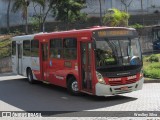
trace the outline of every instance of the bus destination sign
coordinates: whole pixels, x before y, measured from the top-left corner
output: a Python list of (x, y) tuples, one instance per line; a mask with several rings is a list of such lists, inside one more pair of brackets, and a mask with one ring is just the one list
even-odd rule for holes
[(109, 37), (122, 36), (129, 36), (133, 35), (133, 31), (125, 30), (99, 30), (101, 31), (97, 31), (97, 36), (100, 37)]

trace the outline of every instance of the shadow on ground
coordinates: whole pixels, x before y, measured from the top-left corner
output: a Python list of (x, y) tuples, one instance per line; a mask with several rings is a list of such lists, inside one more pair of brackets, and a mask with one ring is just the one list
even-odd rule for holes
[[(15, 79), (13, 80), (1, 80), (0, 83), (0, 100), (4, 101), (4, 102), (21, 109), (25, 111), (61, 111), (60, 114), (64, 114), (69, 112), (78, 111), (82, 111), (108, 107), (136, 100), (138, 98), (134, 98), (120, 95), (116, 96), (108, 97), (99, 97), (82, 94), (78, 96), (73, 96), (69, 95), (66, 89), (52, 85), (47, 85), (42, 83), (34, 84), (29, 84), (26, 79)], [(57, 114), (59, 113), (53, 112), (53, 114)]]

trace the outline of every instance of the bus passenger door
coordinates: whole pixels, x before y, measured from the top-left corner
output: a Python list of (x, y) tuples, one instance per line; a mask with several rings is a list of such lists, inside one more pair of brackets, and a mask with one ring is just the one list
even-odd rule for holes
[(22, 74), (22, 44), (17, 44), (18, 53), (17, 64), (17, 70), (18, 68), (17, 72), (18, 70), (18, 74)]
[(81, 66), (82, 64), (81, 68), (82, 72), (81, 70), (82, 76), (81, 74), (82, 78), (82, 88), (83, 90), (88, 92), (92, 92), (92, 82), (91, 67), (91, 43), (82, 42), (81, 45), (81, 57), (82, 55), (81, 60)]
[(41, 50), (42, 54), (42, 71), (41, 69), (42, 73), (42, 76), (43, 80), (48, 81), (49, 74), (48, 71), (48, 43), (43, 43), (41, 44), (41, 48), (42, 52)]

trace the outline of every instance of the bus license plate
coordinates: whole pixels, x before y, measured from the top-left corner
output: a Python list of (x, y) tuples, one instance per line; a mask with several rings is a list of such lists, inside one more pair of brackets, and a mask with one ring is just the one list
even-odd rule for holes
[(127, 86), (123, 87), (121, 87), (121, 90), (129, 90)]

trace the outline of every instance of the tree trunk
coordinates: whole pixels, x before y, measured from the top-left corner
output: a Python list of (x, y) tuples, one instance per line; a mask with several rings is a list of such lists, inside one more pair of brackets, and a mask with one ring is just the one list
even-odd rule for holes
[(26, 5), (26, 17), (25, 30), (26, 34), (28, 34), (28, 9)]
[(7, 16), (7, 31), (10, 32), (10, 10), (11, 0), (8, 1)]
[(141, 0), (141, 9), (143, 12), (143, 0)]
[(101, 0), (99, 0), (100, 10), (100, 27), (102, 24), (102, 11)]

